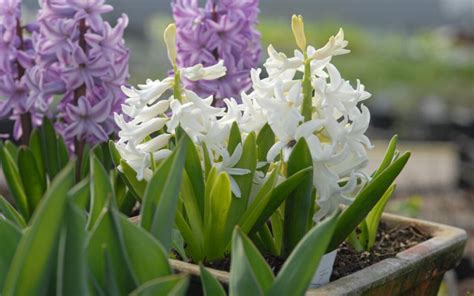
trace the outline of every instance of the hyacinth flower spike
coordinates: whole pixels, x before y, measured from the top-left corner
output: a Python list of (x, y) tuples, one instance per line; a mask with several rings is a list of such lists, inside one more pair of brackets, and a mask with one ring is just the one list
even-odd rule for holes
[(21, 4), (21, 0), (0, 0), (0, 98), (4, 98), (0, 103), (0, 119), (7, 118), (15, 120), (14, 133), (14, 138), (19, 139), (20, 137), (23, 144), (27, 144), (32, 129), (40, 124), (46, 110), (44, 107), (48, 102), (39, 102), (43, 99), (30, 94), (29, 87), (27, 82), (29, 73), (34, 64), (35, 50), (33, 46), (32, 41), (25, 33), (32, 33), (37, 30), (37, 26), (33, 24), (22, 25)]
[(256, 29), (259, 11), (259, 0), (253, 0), (207, 0), (204, 7), (200, 7), (198, 0), (173, 0), (172, 5), (173, 16), (177, 26), (177, 64), (182, 67), (189, 67), (199, 63), (207, 67), (216, 63), (220, 60), (224, 60), (224, 64), (227, 69), (227, 75), (215, 80), (196, 80), (183, 79), (184, 86), (189, 89), (204, 97), (213, 95), (214, 99), (213, 105), (220, 107), (225, 106), (224, 98), (234, 98), (240, 103), (242, 92), (246, 91), (251, 87), (250, 70), (259, 64), (261, 48), (260, 41), (260, 34)]
[[(170, 141), (175, 138), (178, 126), (185, 131), (196, 145), (205, 144), (215, 166), (221, 171), (225, 171), (230, 175), (238, 175), (247, 174), (248, 170), (238, 169), (233, 167), (241, 156), (238, 152), (231, 155), (225, 149), (232, 124), (235, 120), (229, 117), (225, 109), (212, 106), (213, 97), (202, 98), (193, 91), (186, 88), (183, 83), (183, 79), (191, 81), (211, 81), (226, 76), (226, 68), (223, 61), (207, 67), (199, 64), (188, 67), (180, 67), (177, 62), (176, 29), (175, 24), (170, 24), (165, 30), (164, 35), (168, 56), (173, 68), (173, 75), (162, 80), (147, 80), (145, 84), (138, 85), (138, 89), (123, 87), (123, 91), (128, 97), (122, 107), (123, 114), (115, 114), (115, 120), (120, 129), (119, 134), (120, 140), (115, 144), (122, 157), (137, 173), (137, 180), (149, 180), (157, 163), (171, 154)], [(240, 197), (240, 191), (236, 183), (232, 182), (232, 188), (235, 195)], [(225, 99), (227, 105), (233, 105), (234, 101)], [(164, 97), (168, 93), (172, 93), (168, 97)], [(131, 119), (126, 119), (125, 115)]]
[[(126, 14), (119, 18), (115, 27), (103, 20), (102, 14), (112, 11), (112, 6), (105, 4), (105, 0), (91, 0), (87, 1), (71, 0), (41, 0), (40, 4), (41, 8), (38, 15), (39, 31), (34, 37), (34, 46), (36, 50), (35, 64), (29, 76), (28, 82), (35, 96), (51, 99), (54, 95), (60, 99), (55, 118), (55, 128), (64, 139), (70, 151), (75, 153), (81, 165), (86, 144), (92, 146), (106, 141), (118, 129), (113, 119), (113, 114), (118, 111), (125, 98), (119, 87), (125, 84), (128, 77), (128, 63), (129, 51), (123, 39), (123, 33), (128, 24), (128, 19)], [(80, 164), (77, 169), (79, 179)]]

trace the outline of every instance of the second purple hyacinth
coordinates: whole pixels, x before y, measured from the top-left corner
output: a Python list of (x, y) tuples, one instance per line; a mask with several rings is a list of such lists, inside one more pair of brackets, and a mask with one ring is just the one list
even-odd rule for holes
[(201, 96), (214, 95), (216, 105), (223, 106), (223, 98), (240, 98), (240, 93), (249, 89), (251, 84), (250, 75), (250, 70), (258, 65), (261, 49), (259, 33), (256, 29), (257, 19), (259, 12), (259, 0), (208, 0), (204, 8), (200, 7), (197, 0), (175, 0), (172, 5), (173, 13), (177, 28), (178, 64), (183, 67), (188, 67), (197, 64), (208, 66), (215, 64), (220, 60), (224, 60), (224, 64), (227, 68), (227, 75), (220, 79), (211, 81), (201, 81), (195, 82), (185, 81), (186, 87), (197, 92)]

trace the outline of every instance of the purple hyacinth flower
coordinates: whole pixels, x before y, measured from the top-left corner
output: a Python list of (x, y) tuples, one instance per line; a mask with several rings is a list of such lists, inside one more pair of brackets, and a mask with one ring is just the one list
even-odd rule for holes
[(222, 59), (227, 69), (227, 75), (218, 80), (210, 81), (185, 81), (185, 86), (203, 96), (214, 95), (216, 105), (223, 106), (222, 98), (233, 97), (239, 100), (241, 92), (249, 89), (251, 84), (250, 75), (250, 70), (258, 65), (261, 48), (260, 43), (260, 35), (256, 29), (257, 19), (259, 11), (259, 0), (228, 0), (218, 1), (208, 0), (204, 8), (200, 7), (197, 0), (175, 0), (172, 5), (173, 13), (177, 28), (177, 46), (178, 54), (177, 61), (180, 67), (188, 67), (200, 63), (206, 66), (210, 66)]
[(72, 7), (76, 9), (75, 18), (78, 21), (85, 19), (89, 26), (95, 31), (101, 31), (103, 28), (104, 22), (101, 15), (105, 13), (111, 12), (114, 8), (110, 5), (104, 4), (105, 0), (70, 0), (66, 1)]
[(109, 61), (113, 61), (113, 58), (115, 54), (123, 55), (127, 53), (127, 49), (125, 47), (123, 43), (123, 36), (125, 28), (128, 26), (128, 16), (124, 14), (119, 18), (115, 27), (113, 27), (107, 22), (104, 23), (104, 29), (102, 34), (98, 34), (97, 32), (90, 32), (85, 34), (85, 39), (91, 47), (90, 51), (90, 55), (106, 59)]
[(94, 137), (93, 142), (103, 142), (108, 139), (108, 135), (101, 125), (102, 123), (106, 121), (110, 114), (111, 102), (107, 100), (103, 100), (92, 106), (88, 99), (83, 96), (79, 98), (77, 105), (69, 104), (66, 107), (66, 113), (68, 124), (64, 131), (64, 133), (71, 137), (76, 137), (80, 139), (85, 136)]
[(64, 71), (65, 78), (67, 86), (71, 89), (76, 89), (80, 87), (84, 84), (88, 89), (92, 89), (95, 84), (95, 79), (99, 79), (108, 72), (110, 64), (100, 57), (92, 59), (88, 56), (86, 54), (82, 48), (76, 45), (72, 53), (72, 58), (71, 63)]
[[(112, 10), (112, 6), (105, 4), (105, 0), (43, 0), (39, 14), (40, 30), (34, 39), (37, 52), (37, 67), (46, 70), (39, 72), (29, 80), (36, 93), (41, 92), (39, 86), (48, 88), (42, 94), (43, 98), (56, 91), (55, 95), (62, 96), (58, 109), (57, 121), (55, 125), (58, 131), (65, 139), (68, 145), (74, 150), (73, 143), (77, 140), (85, 141), (93, 145), (106, 140), (117, 128), (113, 120), (113, 113), (117, 111), (124, 99), (124, 95), (120, 90), (121, 85), (125, 84), (128, 77), (128, 65), (129, 51), (123, 39), (123, 33), (128, 24), (128, 19), (126, 15), (119, 18), (115, 27), (102, 19), (102, 15)], [(92, 118), (97, 115), (98, 110), (102, 112), (100, 117)]]

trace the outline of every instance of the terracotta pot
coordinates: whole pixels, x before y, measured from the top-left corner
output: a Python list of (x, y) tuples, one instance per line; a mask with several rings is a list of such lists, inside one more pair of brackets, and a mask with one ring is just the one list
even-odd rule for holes
[[(315, 289), (309, 289), (306, 295), (324, 296), (331, 295), (436, 295), (444, 273), (458, 264), (462, 257), (467, 237), (466, 232), (461, 229), (435, 223), (388, 214), (383, 214), (383, 221), (389, 225), (414, 225), (423, 231), (430, 234), (432, 238), (397, 254), (395, 257), (386, 259), (364, 269)], [(196, 284), (199, 280), (199, 266), (181, 261), (171, 260), (171, 264), (175, 270), (191, 274)], [(209, 269), (212, 274), (223, 284), (229, 284), (229, 272)]]

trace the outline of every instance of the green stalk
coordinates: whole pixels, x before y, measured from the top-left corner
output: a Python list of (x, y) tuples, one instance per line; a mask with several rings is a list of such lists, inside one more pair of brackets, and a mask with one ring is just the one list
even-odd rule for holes
[(180, 72), (175, 63), (173, 66), (175, 74), (174, 77), (173, 95), (175, 99), (179, 100), (181, 103), (181, 87)]
[(305, 51), (304, 56), (305, 61), (304, 64), (304, 74), (302, 83), (303, 93), (303, 98), (302, 113), (304, 117), (304, 122), (311, 120), (312, 116), (312, 99), (313, 89), (311, 83), (311, 68), (310, 61), (307, 56), (307, 54)]

